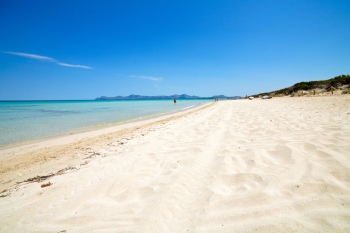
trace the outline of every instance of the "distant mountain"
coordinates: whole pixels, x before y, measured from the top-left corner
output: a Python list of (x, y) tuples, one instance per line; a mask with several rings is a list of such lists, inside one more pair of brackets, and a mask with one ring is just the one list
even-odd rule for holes
[(160, 95), (162, 96), (148, 96), (136, 95), (132, 94), (128, 96), (120, 96), (110, 97), (102, 96), (95, 99), (96, 100), (153, 100), (172, 99), (207, 99), (222, 98), (226, 99), (229, 98), (238, 99), (236, 98), (241, 98), (240, 96), (228, 97), (224, 95), (218, 95), (210, 97), (206, 97), (192, 96), (186, 94), (178, 95), (177, 94), (168, 96)]
[(212, 98), (231, 98), (233, 97), (228, 97), (224, 95), (216, 95), (211, 97)]
[(163, 96), (165, 95), (159, 96), (147, 96), (137, 95), (131, 94), (133, 95), (125, 96), (120, 96), (110, 97), (102, 96), (94, 100), (141, 100), (156, 99), (160, 100), (161, 99), (175, 99), (173, 98), (180, 99), (201, 99), (202, 97), (186, 95), (186, 94), (179, 95)]

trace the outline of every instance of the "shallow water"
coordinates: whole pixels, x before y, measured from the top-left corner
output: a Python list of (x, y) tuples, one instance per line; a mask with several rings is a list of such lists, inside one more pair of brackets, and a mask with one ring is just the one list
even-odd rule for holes
[(61, 135), (73, 132), (78, 132), (113, 125), (125, 121), (135, 119), (140, 119), (178, 111), (197, 106), (213, 100), (178, 100), (176, 105), (170, 100), (125, 100), (103, 101), (88, 100), (76, 101), (6, 101), (0, 102), (0, 146), (5, 146), (11, 144), (17, 143)]

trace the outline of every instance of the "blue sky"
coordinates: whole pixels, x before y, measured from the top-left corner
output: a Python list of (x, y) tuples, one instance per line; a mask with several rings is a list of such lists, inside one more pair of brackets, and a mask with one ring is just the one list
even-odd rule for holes
[(77, 1), (28, 1), (6, 0), (0, 2), (0, 100), (84, 99), (92, 99), (102, 95), (111, 96), (135, 94), (148, 95), (156, 95), (187, 94), (205, 96), (224, 94), (230, 96), (252, 94), (284, 88), (297, 82), (332, 78), (338, 74), (350, 74), (350, 1), (267, 0), (253, 1), (131, 1)]

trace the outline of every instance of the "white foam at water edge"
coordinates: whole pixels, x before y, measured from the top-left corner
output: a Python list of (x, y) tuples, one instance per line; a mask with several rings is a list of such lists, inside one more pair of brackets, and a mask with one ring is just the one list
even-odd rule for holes
[(186, 107), (181, 110), (184, 110), (195, 107), (195, 105), (191, 105), (193, 106)]

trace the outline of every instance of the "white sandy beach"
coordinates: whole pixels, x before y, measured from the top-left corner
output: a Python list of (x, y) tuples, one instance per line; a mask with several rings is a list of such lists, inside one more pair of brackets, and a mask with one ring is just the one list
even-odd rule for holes
[[(267, 100), (241, 100), (216, 102), (188, 112), (81, 134), (76, 134), (0, 151), (0, 192), (5, 189), (0, 200), (0, 232), (297, 232), (350, 232), (350, 95), (316, 97), (284, 97)], [(31, 182), (16, 184), (29, 178), (55, 173), (64, 168), (68, 169), (42, 182)], [(40, 187), (50, 182), (52, 186)]]

